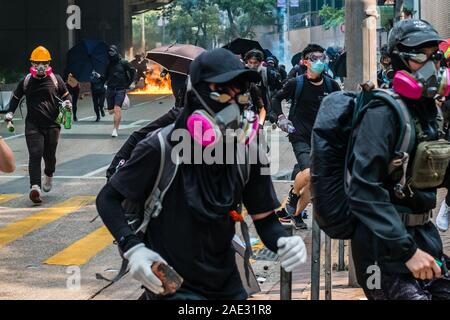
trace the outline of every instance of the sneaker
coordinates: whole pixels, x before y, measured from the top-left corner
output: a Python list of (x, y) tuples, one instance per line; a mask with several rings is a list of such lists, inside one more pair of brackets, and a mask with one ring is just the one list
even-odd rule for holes
[(286, 212), (292, 216), (295, 214), (297, 208), (297, 204), (300, 197), (296, 195), (293, 191), (293, 188), (290, 189), (288, 197), (286, 204)]
[(105, 117), (105, 113), (103, 109), (101, 109), (101, 116), (104, 117)]
[(117, 129), (113, 129), (113, 131), (111, 135), (113, 137), (118, 137), (118, 134)]
[(30, 200), (34, 203), (37, 204), (38, 204), (42, 203), (41, 194), (41, 190), (39, 186), (37, 185), (33, 185), (31, 188), (29, 195)]
[(291, 223), (292, 217), (291, 215), (286, 212), (285, 208), (280, 209), (282, 210), (276, 211), (276, 214), (278, 218), (281, 223)]
[(100, 117), (97, 117), (95, 121), (95, 122), (99, 122), (100, 121)]
[(441, 207), (438, 215), (436, 219), (436, 224), (438, 229), (442, 232), (448, 231), (449, 225), (450, 211), (450, 207), (447, 205), (445, 200), (441, 203)]
[(46, 175), (44, 175), (43, 186), (42, 184), (42, 189), (44, 192), (48, 192), (51, 191), (52, 187), (53, 177), (50, 177)]
[(308, 214), (306, 209), (302, 211), (301, 215), (302, 219), (308, 219)]
[(303, 220), (301, 216), (302, 215), (299, 215), (294, 217), (293, 216), (292, 220), (294, 227), (297, 230), (301, 229), (302, 230), (306, 230), (308, 229), (307, 225)]

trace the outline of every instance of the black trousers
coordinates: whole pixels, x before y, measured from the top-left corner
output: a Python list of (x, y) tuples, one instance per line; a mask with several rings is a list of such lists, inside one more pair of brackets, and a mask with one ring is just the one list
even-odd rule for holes
[(381, 276), (381, 288), (373, 290), (363, 289), (368, 300), (450, 300), (450, 278), (441, 278), (430, 281), (426, 281), (415, 279), (412, 275), (406, 274), (395, 274), (383, 273)]
[(44, 159), (45, 167), (44, 173), (51, 178), (55, 172), (56, 160), (56, 151), (60, 134), (60, 128), (34, 128), (31, 130), (26, 130), (26, 141), (29, 153), (29, 164), (30, 186), (37, 185), (41, 187), (41, 166), (42, 158)]
[(92, 97), (94, 108), (95, 113), (97, 117), (97, 119), (100, 118), (100, 114), (103, 109), (105, 100), (105, 92), (92, 92)]
[(72, 88), (69, 86), (68, 85), (68, 90), (72, 98), (72, 107), (73, 117), (74, 119), (77, 118), (77, 105), (80, 92), (80, 89), (78, 88)]

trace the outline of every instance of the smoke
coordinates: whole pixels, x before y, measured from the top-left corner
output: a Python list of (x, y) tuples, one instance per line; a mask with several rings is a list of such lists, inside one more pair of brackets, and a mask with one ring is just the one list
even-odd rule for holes
[(287, 32), (288, 28), (287, 23), (286, 10), (283, 8), (279, 8), (276, 12), (278, 19), (279, 24), (278, 29), (276, 34), (278, 35), (278, 39), (271, 38), (271, 41), (266, 41), (271, 44), (267, 47), (278, 59), (280, 63), (286, 65), (289, 69), (290, 63), (290, 58), (291, 60), (290, 54), (291, 44), (287, 36)]

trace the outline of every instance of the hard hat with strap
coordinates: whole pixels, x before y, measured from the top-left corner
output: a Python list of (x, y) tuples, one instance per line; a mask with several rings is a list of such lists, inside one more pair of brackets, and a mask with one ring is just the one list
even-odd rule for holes
[(52, 59), (50, 53), (45, 47), (41, 46), (35, 48), (32, 53), (30, 59), (30, 61), (37, 62), (44, 62), (51, 61)]

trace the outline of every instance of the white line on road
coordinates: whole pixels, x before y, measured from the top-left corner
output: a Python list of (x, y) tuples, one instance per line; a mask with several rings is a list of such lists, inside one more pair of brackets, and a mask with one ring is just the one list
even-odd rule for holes
[[(99, 177), (87, 176), (89, 177), (83, 176), (55, 176), (52, 178), (57, 179), (71, 179), (90, 180), (103, 180), (107, 178), (105, 177)], [(0, 179), (18, 179), (27, 178), (30, 176), (26, 175), (11, 175), (9, 176), (0, 176)]]
[(12, 136), (5, 138), (3, 139), (5, 140), (11, 140), (17, 138), (23, 137), (25, 135), (23, 134), (20, 134)]
[(80, 121), (84, 121), (88, 120), (93, 119), (96, 117), (94, 116), (91, 116), (87, 117), (84, 118), (78, 120)]
[(98, 169), (88, 173), (82, 176), (84, 178), (91, 177), (99, 173), (106, 171), (106, 169), (108, 169), (110, 165), (107, 165)]

